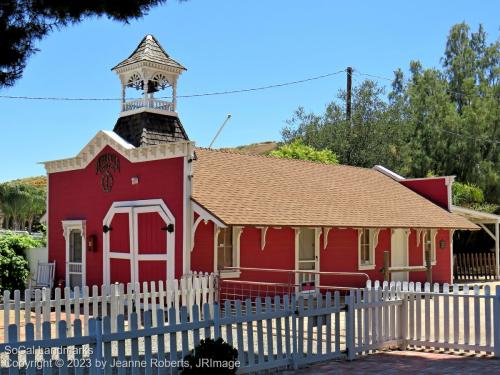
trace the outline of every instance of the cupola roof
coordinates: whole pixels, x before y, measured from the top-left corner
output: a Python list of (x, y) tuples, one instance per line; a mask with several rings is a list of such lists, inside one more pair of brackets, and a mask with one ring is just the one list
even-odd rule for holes
[(111, 69), (114, 71), (129, 65), (143, 62), (147, 62), (159, 64), (181, 70), (185, 70), (187, 69), (168, 55), (154, 36), (149, 34), (144, 37), (137, 47), (129, 57), (118, 64)]

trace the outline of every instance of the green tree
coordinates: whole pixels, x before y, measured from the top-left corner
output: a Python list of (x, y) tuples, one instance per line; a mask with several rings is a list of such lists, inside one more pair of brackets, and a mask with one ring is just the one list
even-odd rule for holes
[(0, 184), (0, 208), (6, 217), (8, 222), (11, 218), (13, 225), (12, 229), (17, 230), (24, 230), (26, 222), (28, 223), (28, 229), (31, 233), (31, 227), (35, 218), (43, 213), (46, 207), (45, 200), (45, 189), (23, 184), (3, 183), (5, 184)]
[(116, 21), (125, 22), (142, 17), (153, 7), (164, 3), (166, 0), (122, 0), (118, 1), (110, 0), (65, 1), (53, 0), (1, 0), (0, 5), (0, 62), (0, 88), (13, 85), (22, 75), (29, 57), (37, 51), (35, 43), (54, 30), (58, 30), (69, 25), (78, 23), (86, 18), (98, 16), (105, 16)]
[(271, 156), (280, 158), (305, 160), (314, 161), (327, 164), (336, 164), (338, 163), (336, 155), (331, 151), (327, 149), (317, 150), (310, 146), (304, 145), (300, 139), (297, 139), (292, 142), (288, 144), (284, 144), (277, 149), (270, 152)]
[(304, 144), (319, 149), (328, 149), (336, 154), (340, 163), (366, 167), (371, 167), (376, 164), (383, 164), (390, 168), (397, 168), (403, 159), (401, 153), (403, 146), (402, 140), (404, 129), (401, 125), (401, 119), (395, 105), (388, 103), (383, 99), (384, 89), (372, 81), (365, 81), (359, 86), (354, 88), (353, 92), (352, 115), (351, 121), (347, 121), (344, 112), (346, 96), (342, 90), (335, 101), (331, 102), (323, 115), (318, 115), (307, 113), (301, 108), (296, 111), (294, 116), (282, 131), (283, 139), (287, 144), (298, 138), (303, 140)]
[(469, 26), (463, 23), (452, 27), (448, 36), (441, 68), (424, 68), (419, 61), (412, 61), (406, 78), (401, 68), (395, 71), (391, 90), (386, 98), (384, 89), (368, 79), (353, 89), (352, 120), (347, 122), (345, 114), (345, 92), (341, 91), (336, 99), (328, 105), (324, 114), (308, 113), (300, 107), (282, 131), (283, 140), (287, 143), (300, 138), (306, 145), (321, 149), (329, 149), (337, 155), (340, 163), (370, 168), (379, 163), (407, 177), (422, 177), (432, 173), (440, 175), (456, 175), (459, 181), (475, 185), (484, 192), (485, 202), (500, 204), (500, 46), (499, 40), (490, 43), (481, 25), (475, 33), (471, 31)]

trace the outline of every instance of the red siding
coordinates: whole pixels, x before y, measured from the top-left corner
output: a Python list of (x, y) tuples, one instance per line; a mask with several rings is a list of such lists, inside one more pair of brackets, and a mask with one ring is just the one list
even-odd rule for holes
[(214, 224), (210, 221), (206, 224), (202, 220), (195, 231), (195, 244), (192, 252), (191, 253), (191, 270), (199, 272), (214, 272)]
[[(267, 232), (265, 249), (261, 251), (261, 230), (257, 228), (245, 227), (240, 239), (240, 267), (257, 268), (282, 269), (290, 270), (295, 268), (295, 237), (294, 230), (290, 228), (277, 229), (269, 228)], [(287, 282), (288, 278), (288, 273), (246, 271), (241, 273), (241, 279), (253, 281), (276, 282)]]
[[(358, 234), (356, 229), (339, 229), (335, 228), (330, 230), (327, 249), (323, 249), (323, 237), (320, 238), (320, 272), (358, 272), (368, 274), (372, 281), (384, 279), (382, 274), (384, 251), (391, 251), (391, 229), (382, 229), (379, 234), (378, 244), (375, 250), (375, 266), (373, 270), (358, 270)], [(260, 248), (260, 229), (245, 227), (240, 239), (240, 267), (285, 269), (289, 270), (295, 268), (295, 259), (294, 230), (290, 228), (277, 229), (269, 228), (266, 240), (266, 245), (263, 252)], [(204, 225), (202, 221), (197, 230), (195, 247), (191, 255), (192, 270), (212, 272), (213, 268), (213, 224)], [(436, 249), (437, 263), (433, 270), (433, 281), (441, 283), (450, 282), (451, 274), (449, 231), (440, 229), (436, 237)], [(356, 286), (360, 287), (365, 285), (365, 279), (357, 276), (324, 275), (319, 282), (323, 285), (346, 286)], [(283, 274), (261, 271), (243, 271), (239, 280), (271, 282), (287, 282), (287, 275)], [(417, 248), (416, 243), (416, 231), (412, 230), (409, 239), (409, 265), (423, 265), (422, 244)], [(425, 281), (425, 272), (410, 273), (410, 281)], [(444, 249), (439, 248), (439, 240), (445, 240), (446, 244)]]
[[(377, 247), (375, 250), (375, 268), (372, 270), (358, 270), (358, 232), (354, 229), (332, 229), (329, 233), (328, 247), (321, 250), (320, 261), (320, 270), (324, 272), (358, 272), (368, 274), (371, 280), (383, 280), (380, 270), (383, 266), (383, 252), (390, 249), (390, 230), (381, 230), (379, 234), (379, 239)], [(332, 284), (338, 286), (364, 286), (367, 279), (357, 276), (324, 276), (321, 281), (321, 284)]]
[[(96, 174), (94, 160), (84, 169), (49, 174), (49, 259), (57, 261), (56, 274), (56, 279), (65, 279), (65, 242), (62, 232), (61, 220), (78, 219), (85, 219), (87, 223), (87, 236), (95, 234), (98, 239), (97, 252), (87, 252), (87, 285), (101, 284), (103, 275), (103, 254), (102, 231), (103, 219), (114, 201), (124, 201), (162, 198), (175, 218), (175, 277), (182, 276), (183, 218), (183, 158), (176, 158), (138, 163), (132, 163), (117, 153), (111, 147), (107, 147), (100, 153), (111, 152), (117, 154), (120, 160), (120, 171), (113, 173), (114, 182), (111, 193), (104, 193), (100, 181), (100, 175)], [(139, 176), (139, 184), (133, 186), (130, 179), (135, 176)]]
[(446, 178), (444, 177), (442, 178), (434, 178), (414, 180), (401, 180), (400, 183), (424, 197), (439, 206), (445, 209), (449, 210), (448, 201), (449, 197), (448, 192), (448, 187), (446, 184)]
[[(433, 282), (442, 283), (451, 283), (452, 279), (450, 241), (450, 235), (448, 230), (439, 230), (436, 236), (436, 241), (435, 245), (436, 249), (436, 264), (433, 268)], [(421, 266), (425, 264), (424, 259), (422, 240), (417, 248), (416, 231), (412, 229), (410, 236), (409, 243), (410, 247), (409, 256), (409, 261), (411, 266)], [(426, 276), (425, 272), (412, 272), (410, 275), (410, 281), (419, 282), (426, 282)], [(441, 240), (445, 240), (445, 248), (441, 249), (439, 246)]]

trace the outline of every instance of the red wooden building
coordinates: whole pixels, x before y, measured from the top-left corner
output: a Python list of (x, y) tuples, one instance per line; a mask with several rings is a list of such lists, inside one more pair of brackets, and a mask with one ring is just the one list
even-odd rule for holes
[[(383, 251), (390, 251), (392, 266), (421, 266), (424, 262), (424, 252), (427, 248), (432, 254), (434, 282), (450, 282), (452, 278), (452, 234), (455, 229), (475, 230), (476, 225), (450, 212), (451, 177), (416, 179), (405, 179), (381, 167), (369, 169), (248, 155), (198, 148), (189, 140), (176, 111), (177, 78), (186, 69), (170, 57), (153, 37), (147, 35), (131, 56), (113, 68), (120, 78), (122, 89), (121, 112), (113, 131), (100, 131), (74, 158), (45, 162), (48, 178), (48, 237), (49, 259), (57, 261), (56, 277), (70, 286), (133, 282), (177, 278), (190, 271), (220, 271), (223, 278), (272, 282), (283, 281), (286, 273), (249, 271), (245, 268), (296, 270), (310, 270), (324, 273), (316, 280), (321, 284), (354, 285), (365, 281), (346, 275), (330, 275), (325, 272), (364, 272), (372, 279), (382, 279)], [(425, 273), (393, 273), (393, 280), (424, 280)], [(155, 92), (170, 89), (172, 101), (156, 99)], [(139, 90), (143, 97), (131, 100), (127, 99), (126, 90)]]

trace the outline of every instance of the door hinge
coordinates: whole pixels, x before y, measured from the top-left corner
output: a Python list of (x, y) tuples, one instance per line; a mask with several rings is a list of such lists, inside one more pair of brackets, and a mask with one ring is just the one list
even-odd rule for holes
[(161, 228), (161, 230), (166, 231), (168, 231), (170, 233), (174, 232), (174, 224), (171, 223), (166, 226)]

